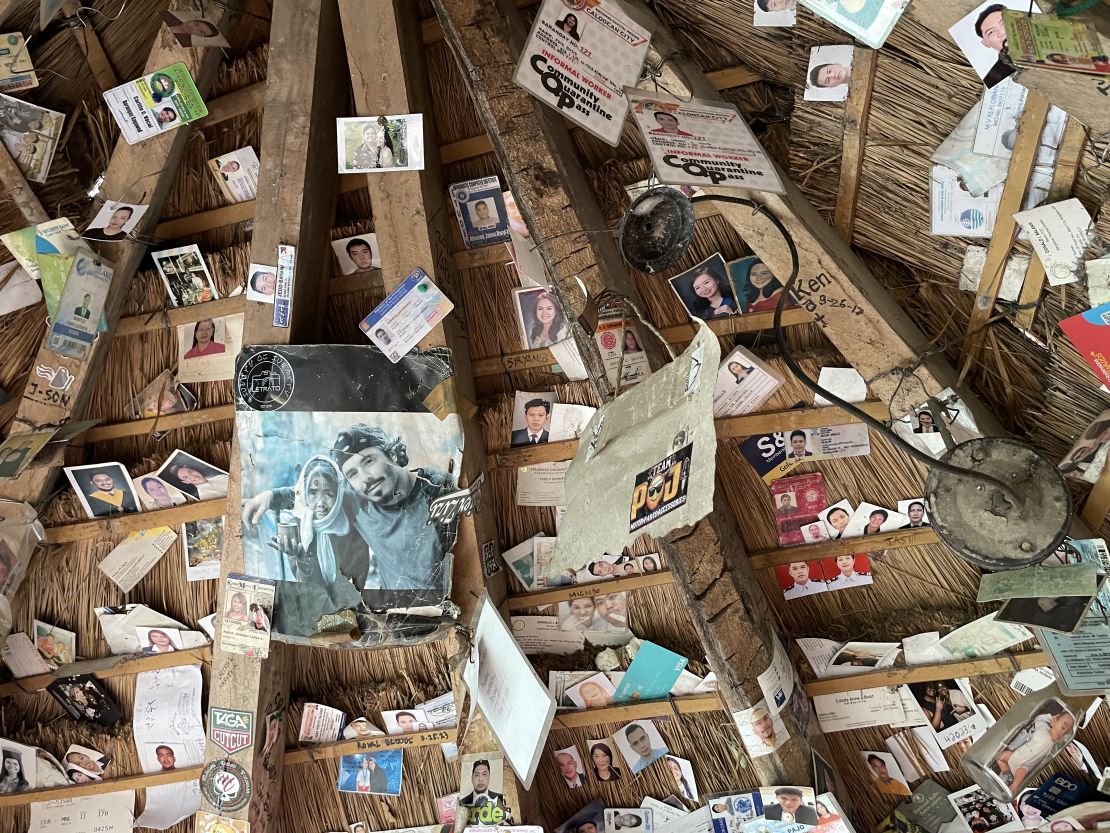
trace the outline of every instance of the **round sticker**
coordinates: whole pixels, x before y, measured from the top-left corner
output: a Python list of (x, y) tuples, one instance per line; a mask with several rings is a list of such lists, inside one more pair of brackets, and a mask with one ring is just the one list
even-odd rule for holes
[(251, 792), (251, 778), (245, 767), (230, 759), (219, 759), (209, 762), (203, 769), (200, 781), (202, 795), (209, 804), (221, 811), (233, 812), (244, 807), (249, 803)]
[(285, 357), (271, 350), (263, 350), (249, 356), (242, 364), (239, 370), (236, 384), (239, 400), (252, 410), (267, 411), (279, 409), (289, 401), (294, 390), (295, 378), (291, 365)]

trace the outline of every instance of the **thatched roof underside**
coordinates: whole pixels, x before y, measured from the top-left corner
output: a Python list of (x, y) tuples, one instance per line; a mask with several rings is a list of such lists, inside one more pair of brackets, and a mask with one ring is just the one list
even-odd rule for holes
[[(880, 58), (853, 243), (924, 331), (940, 345), (964, 332), (972, 300), (955, 287), (965, 242), (928, 236), (929, 155), (972, 105), (980, 86), (953, 46), (907, 18), (899, 25)], [(705, 70), (745, 63), (769, 80), (727, 92), (814, 203), (828, 215), (836, 200), (842, 106), (801, 102), (798, 84), (810, 44), (844, 42), (844, 36), (800, 10), (796, 29), (758, 30), (750, 25), (750, 0), (670, 0), (653, 4)], [(890, 639), (964, 623), (984, 611), (974, 600), (977, 572), (939, 545), (895, 551), (873, 558), (874, 586), (785, 604), (770, 571), (760, 577), (787, 637)], [(1059, 456), (1105, 402), (1082, 362), (1053, 332), (1057, 320), (1087, 307), (1083, 289), (1069, 288), (1048, 295), (1037, 320), (1048, 349), (1029, 341), (1004, 320), (994, 325), (972, 382), (1005, 425), (1049, 454)], [(15, 629), (28, 629), (34, 617), (77, 631), (79, 656), (108, 654), (91, 607), (141, 601), (191, 625), (216, 608), (216, 582), (186, 582), (179, 544), (128, 594), (122, 594), (96, 568), (118, 538), (55, 547), (36, 557), (14, 607)], [(49, 183), (36, 190), (49, 212), (82, 223), (95, 209), (84, 194), (111, 152), (116, 134), (71, 34), (63, 30), (31, 45), (37, 66), (51, 69), (30, 99), (71, 114), (69, 139), (56, 156)], [(281, 830), (291, 833), (318, 833), (364, 819), (376, 830), (435, 822), (435, 798), (457, 788), (457, 770), (434, 747), (407, 753), (405, 790), (397, 799), (336, 794), (336, 764), (326, 761), (286, 770)], [(446, 689), (450, 679), (443, 645), (358, 654), (296, 648), (290, 694), (294, 703), (317, 699), (355, 715), (411, 705)], [(42, 745), (57, 754), (73, 741), (113, 754), (115, 776), (139, 772), (127, 721), (110, 731), (74, 724), (44, 693), (16, 697), (0, 706), (0, 736)], [(738, 737), (724, 711), (658, 721), (672, 752), (691, 760), (702, 794), (756, 784)], [(477, 267), (457, 276), (456, 310), (477, 359), (521, 349), (515, 323), (506, 311), (514, 277), (508, 267)], [(871, 456), (804, 466), (823, 473), (830, 503), (843, 497), (886, 505), (921, 493), (924, 471), (873, 434)], [(175, 359), (174, 331), (159, 329), (115, 340), (88, 417), (122, 422), (126, 403)], [(190, 215), (222, 204), (203, 162), (222, 152), (258, 142), (262, 113), (250, 113), (195, 134), (161, 219)], [(178, 446), (222, 466), (229, 462), (231, 422), (173, 431), (163, 439), (135, 437), (70, 450), (70, 463), (119, 460), (134, 474), (150, 471)], [(628, 203), (622, 187), (649, 175), (642, 145), (627, 125), (620, 147), (611, 149), (578, 130), (574, 140), (606, 216), (617, 217)], [(719, 478), (749, 551), (777, 546), (766, 488), (739, 454), (737, 443), (719, 445)], [(564, 384), (543, 370), (479, 378), (480, 418), (489, 452), (506, 447), (512, 391), (557, 388), (563, 401), (597, 404), (586, 384)], [(612, 806), (638, 806), (645, 793), (661, 798), (672, 791), (656, 766), (638, 780), (565, 791), (547, 759), (535, 780), (547, 822), (553, 826), (597, 796)], [(635, 632), (691, 657), (693, 668), (704, 671), (704, 657), (676, 587), (659, 587), (633, 594), (629, 612)], [(443, 145), (482, 133), (465, 84), (445, 43), (427, 47), (438, 141)], [(90, 15), (121, 80), (138, 75), (157, 25), (158, 0), (131, 0), (119, 21)], [(863, 829), (892, 811), (895, 800), (878, 798), (870, 791), (857, 751), (880, 749), (889, 729), (835, 734), (829, 739)], [(43, 331), (42, 306), (0, 319), (0, 385), (19, 396)], [(199, 243), (222, 294), (245, 282), (250, 256), (249, 229), (231, 225), (179, 241)], [(552, 510), (515, 507), (511, 472), (488, 472), (502, 550), (538, 532), (555, 533)], [(238, 90), (265, 77), (265, 25), (256, 20), (231, 51), (213, 94)], [(729, 259), (749, 252), (720, 217), (699, 220), (693, 245), (676, 272), (718, 250)], [(380, 300), (373, 292), (332, 297), (328, 336), (337, 342), (361, 343), (355, 323)], [(636, 275), (649, 317), (657, 327), (683, 323), (684, 313), (661, 276)], [(371, 207), (365, 190), (340, 195), (333, 239), (373, 230)], [(809, 369), (844, 363), (815, 326), (791, 327), (789, 341)], [(163, 310), (164, 291), (149, 260), (131, 295), (125, 315)], [(975, 680), (976, 695), (999, 715), (1013, 699), (1006, 674)], [(445, 166), (446, 183), (500, 172), (494, 156), (487, 154)], [(1079, 736), (1102, 761), (1110, 757), (1110, 727), (1104, 714)], [(1103, 200), (1107, 175), (1103, 168), (1081, 177), (1077, 193), (1093, 212)], [(553, 732), (547, 751), (605, 736), (618, 726)], [(79, 519), (83, 513), (67, 492), (43, 509), (45, 523)], [(191, 385), (202, 407), (231, 403), (230, 382)], [(38, 3), (24, 0), (9, 18), (11, 30), (32, 31)], [(28, 809), (0, 809), (0, 830), (25, 830)], [(792, 381), (766, 407), (788, 407), (810, 396)], [(134, 681), (126, 676), (106, 683), (129, 715)], [(14, 205), (0, 196), (0, 230), (23, 226)], [(540, 657), (538, 670), (583, 667), (581, 658)], [(957, 769), (935, 778), (952, 789), (969, 783)], [(770, 356), (767, 336), (741, 340)], [(287, 722), (287, 744), (295, 744), (296, 719)], [(14, 414), (15, 399), (0, 410), (4, 423)], [(174, 833), (192, 830), (187, 820)]]

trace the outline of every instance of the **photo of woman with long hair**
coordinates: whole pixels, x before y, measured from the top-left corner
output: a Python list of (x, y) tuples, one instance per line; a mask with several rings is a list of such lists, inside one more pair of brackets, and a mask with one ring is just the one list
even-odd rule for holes
[[(745, 313), (766, 312), (773, 312), (784, 287), (767, 266), (757, 257), (748, 257), (731, 262), (728, 267), (730, 276), (739, 297), (741, 311)], [(792, 298), (787, 298), (785, 308), (798, 306)]]
[(599, 741), (591, 744), (589, 754), (595, 780), (602, 781), (617, 781), (622, 780), (622, 774), (620, 769), (613, 765), (613, 752), (607, 743)]
[(541, 287), (530, 287), (514, 290), (514, 300), (521, 332), (527, 349), (540, 349), (568, 339), (570, 334), (568, 324), (558, 297), (549, 289)]
[(689, 270), (668, 280), (690, 316), (706, 320), (711, 320), (738, 314), (740, 310), (732, 287), (729, 282), (726, 265), (722, 256), (718, 252)]
[(29, 783), (24, 773), (22, 756), (13, 750), (3, 749), (2, 756), (2, 764), (0, 764), (0, 794), (9, 794), (29, 789)]

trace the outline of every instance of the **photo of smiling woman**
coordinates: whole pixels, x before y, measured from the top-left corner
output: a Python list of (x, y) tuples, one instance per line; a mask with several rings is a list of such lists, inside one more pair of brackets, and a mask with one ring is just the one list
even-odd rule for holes
[(703, 320), (711, 320), (738, 314), (739, 310), (734, 291), (728, 280), (727, 269), (723, 258), (718, 252), (691, 269), (669, 279), (669, 283), (690, 315)]
[(569, 338), (570, 334), (566, 319), (557, 296), (545, 287), (529, 287), (514, 290), (514, 302), (521, 334), (526, 348), (531, 350), (544, 348)]
[[(773, 312), (783, 289), (783, 284), (774, 276), (769, 268), (756, 256), (733, 261), (728, 264), (729, 274), (740, 300), (740, 309), (742, 313)], [(791, 297), (785, 303), (786, 308), (798, 306)]]
[(589, 755), (595, 781), (618, 781), (622, 779), (621, 769), (613, 765), (613, 753), (611, 747), (604, 741), (593, 741), (590, 745)]

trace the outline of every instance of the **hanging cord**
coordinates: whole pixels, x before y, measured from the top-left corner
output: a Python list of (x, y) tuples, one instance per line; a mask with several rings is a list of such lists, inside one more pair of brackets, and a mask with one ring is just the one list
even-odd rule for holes
[(788, 230), (780, 220), (763, 206), (744, 198), (729, 196), (704, 194), (691, 198), (691, 202), (708, 201), (724, 202), (747, 206), (766, 217), (781, 235), (788, 248), (791, 259), (791, 274), (785, 282), (774, 312), (773, 331), (780, 356), (794, 376), (805, 386), (883, 435), (889, 441), (925, 467), (946, 472), (954, 476), (978, 480), (1000, 490), (1015, 507), (1021, 503), (1006, 484), (988, 475), (933, 458), (898, 436), (888, 425), (823, 387), (806, 374), (791, 355), (787, 346), (781, 318), (786, 302), (798, 280), (800, 266), (797, 248)]

